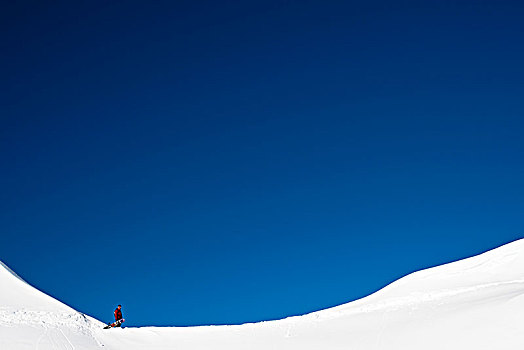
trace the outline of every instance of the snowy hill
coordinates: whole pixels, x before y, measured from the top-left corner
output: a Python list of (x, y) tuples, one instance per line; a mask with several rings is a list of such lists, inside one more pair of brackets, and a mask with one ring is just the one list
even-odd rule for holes
[(30, 286), (2, 263), (0, 267), (0, 349), (196, 349), (242, 350), (249, 349), (403, 349), (516, 349), (524, 347), (524, 240), (519, 240), (478, 256), (411, 274), (365, 298), (333, 308), (301, 316), (275, 321), (241, 325), (180, 328), (170, 327), (150, 327), (102, 330), (103, 323), (76, 311)]
[(0, 349), (96, 349), (101, 345), (94, 336), (93, 329), (101, 328), (102, 324), (90, 317), (84, 315), (30, 286), (4, 264), (0, 262)]

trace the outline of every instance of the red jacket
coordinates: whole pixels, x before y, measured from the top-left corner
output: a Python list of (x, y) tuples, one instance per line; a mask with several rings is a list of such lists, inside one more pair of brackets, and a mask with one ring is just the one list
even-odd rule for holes
[(115, 320), (116, 321), (117, 321), (121, 319), (122, 319), (122, 314), (121, 310), (117, 308), (117, 310), (116, 308), (114, 312)]

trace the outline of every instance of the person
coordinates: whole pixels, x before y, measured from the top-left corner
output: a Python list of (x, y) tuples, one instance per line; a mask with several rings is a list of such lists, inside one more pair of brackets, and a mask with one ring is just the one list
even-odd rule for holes
[(121, 327), (121, 322), (117, 322), (119, 321), (123, 318), (122, 315), (121, 309), (121, 305), (118, 305), (114, 312), (115, 320), (115, 322), (118, 324), (115, 326), (120, 327)]

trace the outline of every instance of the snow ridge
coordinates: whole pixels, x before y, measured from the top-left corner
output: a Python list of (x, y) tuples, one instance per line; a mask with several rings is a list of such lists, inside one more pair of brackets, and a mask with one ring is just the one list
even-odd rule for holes
[(1, 260), (0, 262), (0, 266), (2, 267), (15, 277), (21, 281), (27, 284), (29, 284), (17, 274), (4, 263)]

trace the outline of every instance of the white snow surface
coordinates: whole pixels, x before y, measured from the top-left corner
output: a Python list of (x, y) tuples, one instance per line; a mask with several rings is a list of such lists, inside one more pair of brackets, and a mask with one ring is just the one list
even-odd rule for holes
[(148, 327), (102, 330), (104, 324), (69, 307), (27, 284), (4, 264), (0, 264), (0, 350), (39, 349), (177, 349), (208, 350), (285, 349), (289, 350), (308, 349), (400, 349), (404, 350), (435, 349), (520, 349), (524, 347), (524, 238), (471, 258), (413, 273), (362, 299), (329, 309), (281, 320), (230, 326), (180, 327)]

